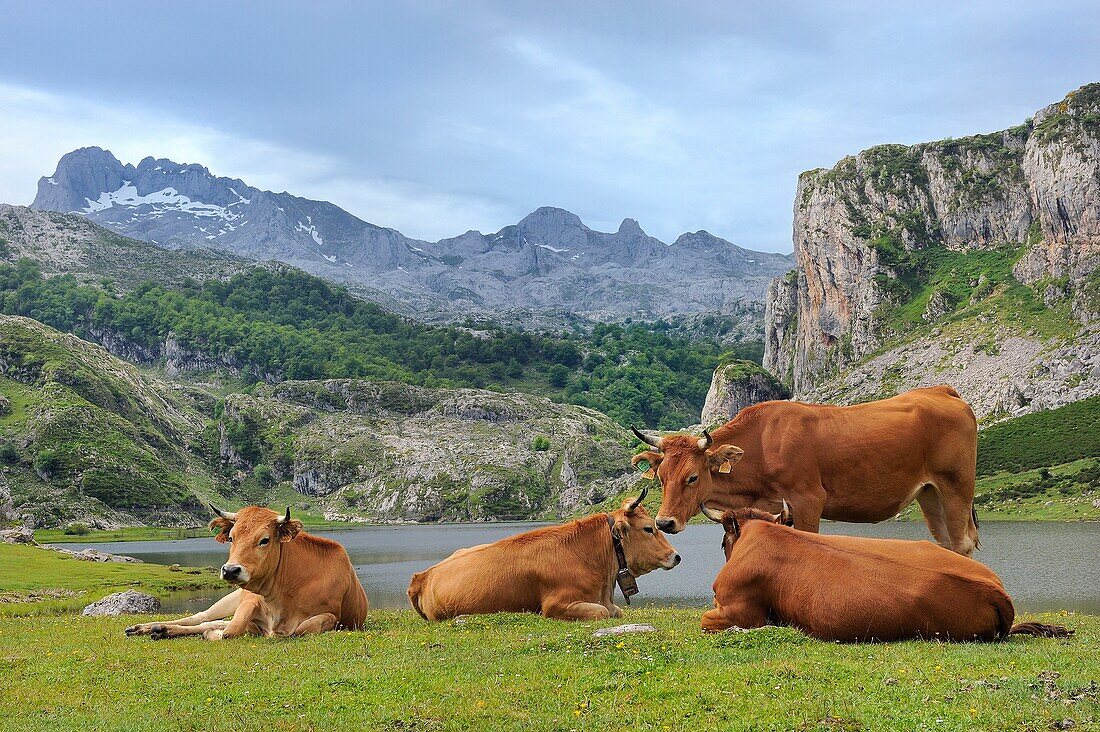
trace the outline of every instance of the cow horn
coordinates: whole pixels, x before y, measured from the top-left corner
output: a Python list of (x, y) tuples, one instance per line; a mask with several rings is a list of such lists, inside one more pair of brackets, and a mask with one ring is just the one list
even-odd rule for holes
[(277, 524), (281, 525), (285, 524), (290, 521), (291, 516), (290, 509), (289, 505), (286, 510), (285, 516), (280, 519)]
[(230, 513), (219, 509), (211, 503), (208, 503), (209, 506), (216, 515), (220, 517), (229, 521), (235, 521), (237, 513)]
[(642, 502), (648, 493), (649, 487), (648, 485), (645, 485), (642, 490), (639, 496), (626, 508), (626, 512), (629, 513), (633, 512)]
[(661, 439), (644, 434), (636, 428), (632, 427), (632, 431), (639, 440), (657, 449), (661, 449)]
[(721, 523), (724, 517), (724, 513), (708, 508), (704, 503), (700, 503), (700, 509), (705, 517), (714, 522)]
[(699, 439), (698, 444), (700, 450), (707, 450), (711, 446), (713, 441), (709, 432), (705, 428), (703, 431), (703, 437)]

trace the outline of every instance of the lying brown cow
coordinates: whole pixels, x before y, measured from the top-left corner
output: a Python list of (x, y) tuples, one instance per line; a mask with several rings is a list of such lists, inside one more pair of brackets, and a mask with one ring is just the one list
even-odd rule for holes
[(1013, 625), (1014, 607), (998, 576), (983, 564), (928, 542), (833, 536), (808, 533), (792, 528), (787, 506), (779, 516), (751, 508), (720, 512), (701, 507), (706, 516), (724, 526), (723, 548), (727, 561), (714, 582), (715, 608), (703, 614), (702, 629), (711, 633), (732, 628), (755, 628), (769, 624), (795, 627), (821, 640), (852, 641), (927, 639), (995, 641), (1016, 633), (1055, 637), (1073, 633), (1060, 626), (1026, 623)]
[(566, 620), (587, 620), (621, 616), (621, 609), (612, 602), (619, 566), (614, 542), (620, 542), (630, 576), (637, 577), (659, 568), (670, 569), (680, 562), (680, 557), (656, 528), (653, 519), (640, 504), (644, 494), (621, 508), (610, 513), (600, 513), (561, 525), (536, 529), (492, 543), (459, 550), (443, 561), (413, 576), (407, 592), (412, 607), (426, 620), (442, 620), (460, 615), (505, 612), (534, 612), (550, 618)]
[(245, 635), (290, 636), (320, 633), (335, 629), (357, 629), (362, 626), (368, 609), (368, 600), (346, 552), (339, 543), (304, 533), (300, 521), (291, 519), (289, 507), (284, 517), (264, 507), (250, 506), (230, 514), (211, 506), (218, 515), (209, 526), (222, 529), (215, 538), (219, 543), (231, 542), (229, 559), (221, 568), (221, 578), (239, 588), (220, 600), (207, 610), (176, 621), (135, 625), (126, 629), (126, 635), (149, 635), (155, 640), (200, 634), (210, 640), (227, 639)]
[(845, 407), (782, 401), (765, 402), (744, 409), (723, 426), (699, 438), (690, 435), (648, 436), (634, 430), (640, 439), (658, 450), (634, 456), (635, 463), (646, 459), (655, 469), (665, 491), (656, 524), (666, 533), (681, 531), (703, 502), (722, 511), (747, 507), (775, 510), (783, 497), (793, 506), (799, 529), (816, 532), (822, 518), (853, 522), (878, 522), (892, 517), (917, 499), (930, 531), (939, 544), (969, 557), (978, 544), (978, 527), (973, 507), (977, 434), (974, 413), (952, 387), (940, 386), (914, 390), (890, 399)]

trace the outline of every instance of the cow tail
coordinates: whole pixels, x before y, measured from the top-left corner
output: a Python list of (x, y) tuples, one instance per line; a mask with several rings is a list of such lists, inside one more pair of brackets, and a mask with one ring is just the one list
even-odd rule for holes
[(407, 591), (408, 598), (413, 609), (425, 620), (430, 620), (420, 606), (420, 597), (423, 589), (424, 581), (424, 573), (416, 573), (413, 576)]
[(1045, 624), (1033, 622), (1024, 622), (1013, 625), (1009, 631), (1009, 635), (1022, 634), (1036, 637), (1059, 638), (1068, 637), (1073, 635), (1075, 631), (1059, 625)]
[(976, 508), (972, 502), (971, 513), (971, 519), (973, 526), (972, 538), (974, 542), (974, 549), (980, 549), (981, 545), (979, 535), (980, 524), (977, 516)]

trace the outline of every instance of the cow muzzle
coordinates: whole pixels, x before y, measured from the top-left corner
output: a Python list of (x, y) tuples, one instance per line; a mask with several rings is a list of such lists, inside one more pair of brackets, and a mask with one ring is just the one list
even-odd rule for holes
[(672, 534), (679, 533), (682, 528), (679, 523), (675, 518), (658, 516), (655, 520), (656, 525), (663, 533)]
[(674, 552), (667, 557), (663, 565), (664, 570), (669, 570), (675, 567), (679, 564), (681, 560), (681, 556), (677, 553)]
[(242, 585), (248, 582), (250, 576), (247, 570), (243, 566), (236, 564), (230, 564), (226, 563), (221, 568), (220, 575), (223, 580), (232, 584)]

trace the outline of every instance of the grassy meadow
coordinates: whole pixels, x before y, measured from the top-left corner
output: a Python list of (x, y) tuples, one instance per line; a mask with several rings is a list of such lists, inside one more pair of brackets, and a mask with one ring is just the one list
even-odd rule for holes
[[(373, 611), (364, 630), (297, 639), (245, 639), (214, 644), (194, 638), (162, 642), (124, 637), (123, 630), (135, 618), (83, 618), (68, 612), (110, 589), (132, 586), (159, 593), (176, 589), (176, 581), (209, 581), (210, 575), (189, 575), (146, 565), (104, 565), (66, 560), (38, 548), (0, 546), (0, 597), (52, 588), (84, 591), (78, 602), (64, 608), (48, 598), (38, 613), (27, 607), (35, 602), (0, 604), (0, 729), (267, 729), (450, 730), (727, 729), (766, 730), (1046, 730), (1069, 719), (1080, 729), (1100, 729), (1100, 618), (1066, 613), (1027, 617), (1075, 627), (1077, 636), (1063, 640), (1014, 637), (999, 644), (892, 643), (855, 645), (818, 642), (786, 627), (705, 636), (698, 628), (702, 609), (627, 608), (624, 621), (568, 623), (521, 615), (484, 616), (437, 624), (426, 623), (410, 611)], [(595, 639), (593, 630), (622, 622), (651, 622), (657, 633)]]

